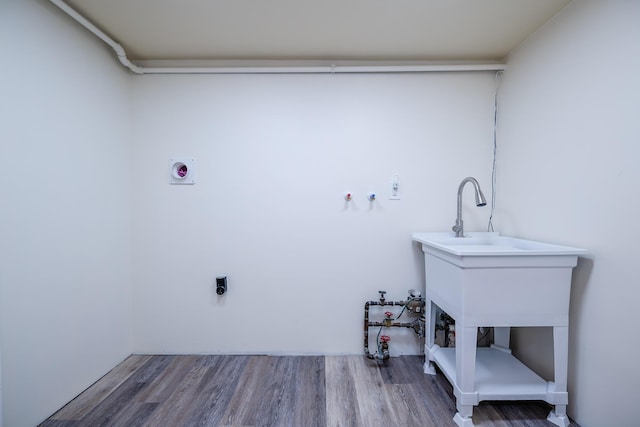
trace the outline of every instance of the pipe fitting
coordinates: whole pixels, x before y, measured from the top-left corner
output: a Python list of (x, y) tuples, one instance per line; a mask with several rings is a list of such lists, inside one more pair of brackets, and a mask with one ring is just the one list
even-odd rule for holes
[(420, 315), (418, 314), (424, 313), (425, 306), (425, 302), (424, 298), (419, 297), (415, 297), (408, 300), (406, 304), (407, 310), (411, 313)]
[(380, 347), (379, 356), (382, 360), (387, 360), (390, 358), (389, 347), (388, 341), (389, 342), (391, 338), (389, 336), (385, 335), (381, 335), (379, 339), (380, 340), (379, 349)]

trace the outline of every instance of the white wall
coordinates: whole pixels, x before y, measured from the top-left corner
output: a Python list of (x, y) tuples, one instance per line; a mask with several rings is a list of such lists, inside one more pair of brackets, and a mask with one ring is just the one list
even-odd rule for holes
[[(2, 159), (17, 159), (29, 174), (9, 173), (1, 184), (0, 335), (4, 424), (24, 427), (42, 420), (130, 353), (360, 353), (362, 349), (362, 310), (365, 300), (377, 298), (377, 289), (386, 289), (391, 300), (405, 297), (407, 288), (423, 286), (421, 253), (410, 241), (411, 231), (448, 230), (454, 221), (456, 188), (463, 177), (473, 175), (490, 195), (494, 78), (492, 73), (388, 75), (226, 76), (128, 76), (108, 49), (46, 2), (9, 0), (1, 3), (0, 36), (4, 55), (21, 66), (3, 68), (1, 116)], [(640, 207), (633, 185), (640, 178), (631, 163), (638, 157), (638, 55), (637, 2), (574, 2), (511, 56), (502, 86), (497, 230), (510, 234), (589, 248), (594, 254), (576, 269), (571, 311), (570, 414), (584, 426), (632, 425), (631, 398), (640, 377), (631, 360), (639, 345), (626, 338), (633, 335), (635, 289), (630, 238), (638, 234), (628, 218)], [(549, 332), (535, 328), (515, 333), (516, 353), (546, 377), (551, 377)], [(196, 186), (168, 186), (168, 158), (183, 155), (198, 159), (198, 180)], [(489, 209), (475, 209), (467, 193), (464, 213), (466, 230), (485, 230)], [(392, 354), (420, 352), (411, 332), (392, 331)], [(213, 282), (219, 273), (229, 276), (229, 294), (216, 297)], [(389, 182), (396, 173), (400, 177), (402, 200), (388, 201)], [(370, 190), (379, 195), (372, 206), (365, 199)], [(347, 190), (355, 196), (349, 205), (342, 198)], [(5, 170), (18, 170), (5, 160)]]
[[(575, 1), (510, 56), (501, 89), (498, 206), (496, 222), (501, 230), (510, 234), (587, 248), (593, 253), (575, 269), (571, 303), (569, 412), (583, 427), (639, 425), (635, 408), (640, 376), (636, 356), (640, 351), (636, 327), (640, 322), (640, 312), (637, 307), (640, 296), (637, 275), (637, 241), (640, 236), (635, 216), (640, 209), (638, 194), (640, 142), (640, 43), (640, 1)], [(552, 344), (550, 331), (532, 328), (515, 333), (516, 354), (548, 378), (552, 375), (551, 355)]]
[[(476, 176), (489, 195), (492, 153), (494, 73), (405, 75), (136, 76), (134, 88), (134, 351), (154, 353), (247, 353), (301, 354), (362, 353), (363, 302), (378, 298), (377, 290), (388, 290), (387, 299), (403, 299), (408, 289), (424, 285), (421, 251), (409, 239), (413, 231), (449, 230), (455, 220), (457, 185), (468, 175)], [(194, 156), (197, 162), (197, 183), (193, 186), (169, 186), (168, 159), (174, 156)], [(475, 208), (471, 193), (465, 195), (465, 217), (467, 230), (485, 230), (489, 210)], [(392, 331), (391, 353), (417, 353), (421, 351), (412, 331)], [(230, 292), (224, 297), (215, 296), (214, 276), (228, 275)], [(399, 201), (387, 200), (393, 174), (399, 174), (402, 197)], [(369, 190), (380, 197), (371, 207), (366, 199)], [(343, 194), (353, 192), (353, 201), (346, 205)]]
[(131, 269), (130, 230), (131, 199), (130, 184), (130, 77), (120, 67), (106, 48), (67, 18), (55, 6), (43, 1), (5, 0), (0, 3), (0, 50), (2, 54), (2, 77), (0, 81), (0, 155), (4, 171), (0, 185), (0, 330), (2, 354), (2, 385), (4, 425), (11, 427), (33, 426), (43, 420), (131, 353)]
[(2, 366), (1, 349), (1, 344), (0, 347), (0, 427), (4, 426), (3, 417), (3, 408), (2, 387), (2, 374), (1, 376), (2, 371), (1, 366)]

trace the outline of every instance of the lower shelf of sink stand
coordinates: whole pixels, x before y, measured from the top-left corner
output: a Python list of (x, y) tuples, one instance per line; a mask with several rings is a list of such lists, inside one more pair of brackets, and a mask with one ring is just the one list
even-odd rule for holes
[[(553, 389), (553, 383), (544, 380), (507, 351), (496, 348), (483, 348), (476, 348), (476, 361), (474, 383), (475, 393), (477, 393), (478, 401), (489, 400), (540, 400), (549, 401), (549, 391)], [(439, 348), (433, 354), (434, 359), (449, 381), (455, 388), (456, 370), (456, 361), (455, 348)]]

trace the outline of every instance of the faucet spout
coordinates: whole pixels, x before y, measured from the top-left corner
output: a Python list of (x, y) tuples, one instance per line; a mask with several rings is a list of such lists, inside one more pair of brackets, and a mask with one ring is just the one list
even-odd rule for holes
[(478, 181), (472, 177), (468, 177), (463, 180), (459, 186), (457, 196), (457, 216), (455, 224), (452, 229), (455, 233), (455, 237), (464, 237), (464, 228), (462, 218), (462, 194), (465, 184), (469, 182), (473, 184), (475, 191), (476, 206), (480, 207), (486, 205), (486, 200), (484, 195), (481, 190)]

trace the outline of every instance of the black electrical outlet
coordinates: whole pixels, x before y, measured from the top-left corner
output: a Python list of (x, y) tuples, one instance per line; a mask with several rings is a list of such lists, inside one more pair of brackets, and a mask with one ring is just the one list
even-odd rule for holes
[(223, 295), (226, 293), (227, 289), (227, 277), (225, 276), (219, 276), (217, 277), (216, 278), (216, 293), (219, 295)]

